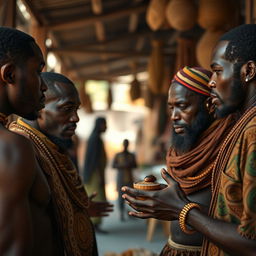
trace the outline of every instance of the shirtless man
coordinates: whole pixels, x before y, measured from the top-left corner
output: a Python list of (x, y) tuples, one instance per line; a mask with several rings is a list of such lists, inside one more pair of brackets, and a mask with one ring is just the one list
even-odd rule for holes
[(107, 202), (92, 201), (93, 194), (89, 199), (77, 171), (69, 156), (67, 149), (72, 142), (71, 137), (75, 134), (76, 124), (79, 120), (77, 113), (80, 103), (78, 93), (72, 81), (60, 74), (51, 72), (43, 72), (41, 75), (48, 88), (46, 94), (45, 107), (40, 113), (39, 117), (33, 121), (20, 119), (10, 125), (10, 129), (30, 139), (34, 144), (38, 161), (48, 181), (52, 194), (56, 219), (60, 231), (60, 235), (66, 255), (87, 256), (94, 256), (98, 255), (96, 241), (93, 226), (89, 217), (100, 217), (107, 216), (112, 210), (112, 205)]
[(50, 189), (44, 176), (37, 164), (32, 144), (25, 138), (10, 131), (5, 127), (8, 115), (15, 114), (31, 120), (36, 119), (38, 111), (44, 107), (44, 93), (47, 88), (41, 79), (40, 74), (44, 65), (44, 60), (41, 51), (32, 37), (20, 31), (13, 29), (0, 26), (0, 98), (0, 176), (0, 255), (13, 255), (22, 256), (35, 255), (39, 256), (48, 255), (59, 255), (56, 248), (58, 243), (54, 240), (50, 215), (49, 208), (51, 196)]

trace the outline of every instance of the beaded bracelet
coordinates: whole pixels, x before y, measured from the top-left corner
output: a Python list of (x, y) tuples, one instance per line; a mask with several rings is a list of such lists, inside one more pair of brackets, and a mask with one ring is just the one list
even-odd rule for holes
[(193, 208), (197, 208), (200, 209), (200, 206), (198, 204), (194, 203), (189, 203), (185, 205), (181, 211), (179, 215), (179, 224), (182, 231), (187, 234), (192, 234), (196, 231), (192, 230), (190, 230), (186, 227), (186, 223), (185, 223), (187, 216), (188, 212)]

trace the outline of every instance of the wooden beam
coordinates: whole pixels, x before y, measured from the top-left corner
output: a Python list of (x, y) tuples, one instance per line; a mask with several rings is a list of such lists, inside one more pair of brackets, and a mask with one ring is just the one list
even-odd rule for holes
[(135, 48), (136, 51), (141, 51), (145, 43), (145, 37), (139, 37), (139, 38), (136, 43)]
[(147, 56), (151, 53), (147, 52), (143, 52), (131, 51), (118, 51), (100, 50), (81, 49), (69, 48), (71, 49), (65, 48), (49, 48), (48, 50), (54, 53), (69, 55), (81, 55), (81, 54), (89, 56), (95, 55), (104, 56), (114, 57), (133, 56), (142, 57)]
[[(105, 30), (103, 22), (99, 21), (97, 21), (94, 23), (96, 34), (96, 38), (97, 36), (98, 41), (103, 42), (101, 41), (105, 41), (106, 37), (105, 34)], [(93, 13), (97, 15), (102, 14), (103, 9), (102, 6), (102, 1), (100, 0), (91, 0), (91, 2)]]
[[(110, 71), (106, 74), (99, 73), (89, 74), (84, 74), (80, 73), (79, 78), (79, 79), (92, 80), (111, 80), (119, 76), (127, 75), (131, 74), (131, 71), (129, 67), (125, 68), (123, 68), (118, 70), (112, 71)], [(147, 65), (141, 65), (137, 67), (137, 72), (142, 72), (147, 70)]]
[(115, 19), (120, 18), (124, 16), (130, 15), (132, 13), (138, 13), (145, 12), (147, 7), (147, 4), (142, 4), (135, 7), (130, 7), (120, 10), (114, 11), (116, 12), (107, 13), (95, 16), (88, 17), (83, 19), (78, 19), (70, 21), (59, 23), (57, 23), (49, 25), (49, 29), (56, 30), (64, 30), (74, 28), (74, 27), (85, 26), (95, 23), (97, 21), (101, 21), (103, 22), (107, 20)]
[(106, 40), (105, 30), (104, 25), (102, 22), (97, 21), (94, 25), (95, 25), (96, 35), (97, 38), (99, 42), (102, 42)]
[[(80, 70), (89, 69), (102, 68), (104, 66), (111, 66), (113, 64), (126, 60), (135, 60), (138, 58), (130, 55), (129, 56), (125, 56), (120, 59), (113, 59), (101, 61), (100, 62), (98, 61), (92, 63), (88, 63), (79, 65), (73, 65), (71, 68), (71, 70)], [(146, 56), (143, 58), (148, 58), (149, 56), (150, 55)], [(141, 56), (140, 58), (142, 58)]]
[(93, 13), (96, 14), (101, 14), (103, 10), (102, 5), (102, 1), (100, 0), (91, 0)]
[(43, 20), (41, 15), (40, 14), (34, 7), (32, 3), (32, 0), (21, 0), (28, 10), (29, 14), (34, 17), (39, 26), (41, 26), (45, 25), (45, 21)]
[(132, 13), (130, 16), (129, 21), (129, 27), (128, 29), (130, 33), (132, 33), (136, 31), (138, 26), (139, 16), (140, 15)]
[(30, 31), (29, 31), (31, 35), (35, 38), (35, 40), (39, 46), (43, 54), (45, 60), (47, 60), (47, 50), (48, 50), (45, 43), (47, 38), (47, 29), (43, 26), (38, 25), (38, 24), (34, 17), (32, 17), (30, 24)]
[(153, 32), (150, 30), (144, 30), (142, 31), (138, 31), (134, 33), (128, 34), (130, 33), (124, 33), (113, 39), (104, 41), (105, 42), (95, 42), (87, 44), (83, 43), (74, 44), (67, 46), (62, 47), (63, 50), (68, 49), (77, 49), (77, 50), (81, 49), (81, 50), (85, 49), (96, 48), (100, 47), (101, 49), (111, 44), (119, 43), (123, 41), (132, 40), (136, 40), (136, 38), (141, 36), (142, 37), (146, 38), (152, 35)]
[(1, 26), (16, 27), (16, 0), (3, 0), (1, 1), (0, 10), (0, 24)]

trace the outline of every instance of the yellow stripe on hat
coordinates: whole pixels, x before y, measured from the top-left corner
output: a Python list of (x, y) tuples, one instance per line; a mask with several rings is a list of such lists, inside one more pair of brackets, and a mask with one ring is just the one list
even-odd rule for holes
[[(175, 75), (177, 75), (177, 77), (189, 84), (200, 90), (204, 92), (209, 93), (209, 90), (206, 89), (194, 82), (189, 79), (188, 79), (185, 77), (179, 72)], [(197, 78), (199, 77), (194, 78), (197, 80), (198, 80)], [(205, 84), (205, 81), (204, 82)]]
[[(202, 78), (199, 76), (203, 76), (205, 79), (209, 81), (209, 77), (206, 76), (206, 75), (199, 71), (194, 69), (189, 69), (185, 67), (183, 70), (183, 71), (196, 80), (197, 80), (203, 84), (208, 87), (208, 82), (206, 81)], [(198, 75), (197, 75), (194, 73), (198, 73)]]

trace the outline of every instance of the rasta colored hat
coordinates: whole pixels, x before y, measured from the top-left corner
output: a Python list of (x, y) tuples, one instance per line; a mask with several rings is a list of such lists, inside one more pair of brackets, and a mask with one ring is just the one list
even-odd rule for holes
[(202, 94), (206, 96), (209, 96), (211, 91), (208, 85), (209, 82), (212, 74), (211, 72), (205, 69), (200, 67), (196, 67), (190, 68), (186, 66), (184, 68), (179, 70), (174, 77), (171, 83), (176, 82), (200, 94)]

